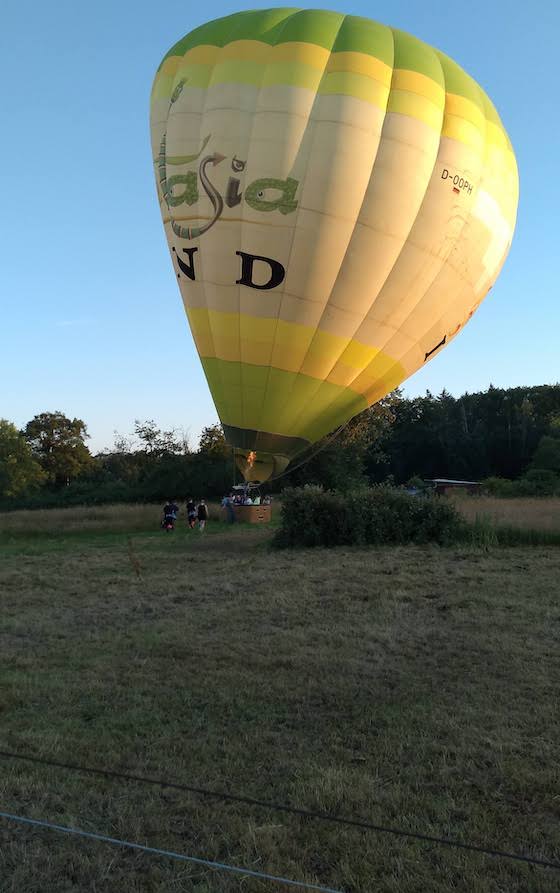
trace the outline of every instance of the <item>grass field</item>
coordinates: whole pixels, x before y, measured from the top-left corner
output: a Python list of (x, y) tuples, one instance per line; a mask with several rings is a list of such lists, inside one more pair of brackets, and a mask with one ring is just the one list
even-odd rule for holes
[[(229, 528), (214, 521), (204, 535), (179, 527), (171, 536), (156, 529), (160, 510), (150, 506), (21, 513), (0, 516), (0, 748), (152, 776), (343, 815), (560, 861), (559, 708), (560, 548), (536, 546), (520, 548), (429, 547), (271, 551), (269, 529)], [(125, 839), (359, 893), (544, 893), (560, 890), (560, 872), (184, 793), (1, 759), (0, 809)], [(153, 893), (172, 891), (266, 893), (289, 888), (0, 822), (0, 890), (4, 893)]]
[(505, 525), (518, 528), (525, 528), (529, 527), (536, 530), (560, 531), (560, 498), (525, 498), (503, 499), (488, 497), (479, 498), (465, 497), (454, 500), (457, 506), (467, 519), (473, 521), (479, 518), (489, 519), (493, 524)]

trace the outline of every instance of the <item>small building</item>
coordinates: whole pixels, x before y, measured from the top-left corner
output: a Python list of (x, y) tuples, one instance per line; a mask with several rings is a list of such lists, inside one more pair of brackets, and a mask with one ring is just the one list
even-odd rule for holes
[(430, 486), (437, 495), (449, 495), (455, 492), (466, 492), (472, 495), (481, 494), (481, 482), (466, 481), (449, 479), (428, 479), (424, 482)]

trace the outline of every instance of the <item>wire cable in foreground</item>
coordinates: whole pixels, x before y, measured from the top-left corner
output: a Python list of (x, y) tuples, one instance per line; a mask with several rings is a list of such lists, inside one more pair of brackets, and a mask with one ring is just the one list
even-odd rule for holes
[(172, 859), (195, 864), (219, 871), (223, 871), (270, 881), (288, 886), (327, 893), (343, 893), (343, 891), (302, 881), (298, 881), (246, 868), (213, 861), (198, 857), (181, 854), (175, 852), (147, 846), (138, 843), (126, 841), (99, 834), (26, 817), (0, 811), (0, 818), (16, 823), (24, 824), (114, 845)]
[(560, 870), (560, 862), (504, 851), (488, 846), (484, 846), (373, 823), (363, 818), (351, 818), (289, 805), (277, 803), (243, 795), (233, 794), (165, 780), (146, 777), (114, 770), (93, 768), (57, 761), (35, 756), (0, 750), (0, 758), (5, 758), (34, 763), (51, 767), (80, 772), (131, 782), (153, 785), (229, 802), (259, 807), (270, 810), (299, 816), (303, 818), (323, 821), (402, 838), (464, 850), (498, 858), (513, 860), (556, 870)]

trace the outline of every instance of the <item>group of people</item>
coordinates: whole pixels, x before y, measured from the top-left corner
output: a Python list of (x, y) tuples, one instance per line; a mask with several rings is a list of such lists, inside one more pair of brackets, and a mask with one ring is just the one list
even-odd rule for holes
[[(229, 499), (234, 505), (261, 505), (261, 497), (258, 493), (252, 497), (249, 493), (244, 493), (242, 494), (231, 494), (222, 501), (222, 505), (224, 505), (224, 500)], [(265, 495), (262, 499), (262, 504), (266, 505), (270, 504), (270, 497)]]
[[(232, 493), (223, 497), (220, 507), (225, 508), (227, 519), (232, 524), (235, 520), (235, 512), (234, 507), (242, 505), (249, 506), (270, 505), (271, 497), (266, 495), (262, 498), (259, 493), (251, 496), (248, 490), (242, 493)], [(189, 528), (194, 529), (197, 525), (200, 531), (204, 531), (209, 515), (208, 508), (203, 498), (196, 501), (190, 496), (186, 501), (186, 515)], [(169, 499), (163, 507), (163, 517), (160, 527), (173, 530), (180, 511), (175, 499)]]
[(242, 493), (232, 493), (224, 496), (221, 502), (221, 507), (226, 511), (227, 520), (232, 524), (235, 520), (235, 512), (234, 507), (243, 505), (250, 506), (270, 505), (271, 500), (269, 496), (265, 495), (262, 500), (259, 493), (251, 497), (248, 490)]
[[(198, 503), (190, 496), (186, 501), (186, 507), (187, 523), (189, 528), (193, 529), (198, 525), (200, 531), (204, 531), (209, 515), (208, 508), (204, 499), (199, 499)], [(169, 499), (163, 508), (163, 518), (161, 526), (165, 527), (171, 524), (173, 528), (179, 513), (179, 508), (174, 499)]]

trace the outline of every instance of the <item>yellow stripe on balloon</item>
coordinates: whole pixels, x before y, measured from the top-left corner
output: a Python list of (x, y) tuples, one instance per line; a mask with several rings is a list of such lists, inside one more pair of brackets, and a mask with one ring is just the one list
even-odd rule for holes
[(445, 96), (445, 114), (461, 118), (471, 123), (480, 131), (484, 134), (486, 129), (487, 123), (485, 115), (479, 106), (464, 97), (448, 92)]
[(319, 94), (329, 95), (338, 94), (350, 96), (362, 100), (385, 111), (389, 94), (389, 88), (375, 79), (351, 72), (335, 71), (325, 75), (318, 89)]
[(350, 72), (368, 77), (378, 81), (388, 88), (391, 86), (392, 70), (390, 66), (375, 57), (362, 53), (345, 51), (332, 53), (328, 59), (326, 67), (326, 73), (337, 72)]
[[(213, 46), (199, 46), (190, 50), (183, 56), (168, 57), (161, 67), (156, 78), (156, 83), (164, 77), (174, 77), (179, 70), (191, 65), (207, 65), (212, 67), (218, 63), (235, 61), (256, 63), (261, 66), (284, 62), (291, 64), (302, 63), (322, 71), (332, 57), (328, 50), (315, 45), (302, 42), (285, 43), (274, 46), (258, 41), (235, 41), (222, 48)], [(363, 54), (350, 54), (340, 53), (341, 56), (349, 55), (356, 56)], [(379, 62), (378, 67), (383, 66), (383, 63)]]
[(286, 85), (305, 88), (314, 91), (318, 89), (324, 69), (298, 61), (289, 62), (285, 61), (276, 62), (272, 59), (263, 70), (261, 70), (257, 86), (263, 86)]
[[(227, 82), (269, 86), (283, 84), (316, 90), (317, 78), (312, 70), (326, 74), (318, 91), (326, 94), (339, 93), (360, 99), (383, 108), (383, 91), (368, 83), (369, 78), (391, 88), (389, 110), (422, 120), (437, 129), (437, 116), (425, 106), (415, 107), (414, 100), (395, 95), (395, 91), (417, 95), (439, 107), (442, 102), (442, 88), (437, 82), (422, 73), (406, 69), (391, 69), (387, 64), (373, 56), (364, 53), (345, 51), (331, 53), (326, 49), (313, 44), (294, 41), (273, 46), (257, 40), (238, 40), (221, 47), (206, 45), (194, 47), (182, 56), (171, 56), (164, 61), (156, 76), (152, 95), (155, 99), (170, 96), (178, 79), (186, 78), (191, 86), (200, 87)], [(464, 97), (448, 92), (445, 97), (446, 115), (466, 120), (484, 134), (487, 119), (481, 109)], [(475, 131), (450, 121), (444, 134), (474, 147), (480, 145)], [(504, 129), (493, 122), (488, 121), (493, 133), (492, 139), (498, 144), (505, 143), (511, 151), (511, 145)], [(344, 77), (331, 78), (336, 73)]]
[[(214, 46), (200, 45), (190, 50), (182, 56), (177, 56), (169, 57), (164, 64), (165, 65), (173, 61), (176, 70), (182, 63), (187, 64), (200, 64), (213, 65), (222, 54), (226, 48)], [(260, 44), (263, 50), (265, 45)]]
[(393, 89), (390, 93), (387, 108), (387, 113), (394, 113), (403, 115), (420, 120), (437, 132), (441, 130), (443, 114), (443, 106), (435, 105), (431, 100), (417, 94)]
[(511, 143), (506, 133), (502, 129), (492, 122), (489, 121), (487, 127), (487, 141), (491, 144), (499, 148), (505, 153), (510, 155), (513, 161), (515, 161), (515, 157), (512, 150)]
[[(257, 62), (260, 66), (267, 65), (270, 60), (275, 48), (259, 41), (243, 40), (238, 40), (227, 44), (219, 50), (219, 61), (241, 61)], [(187, 59), (192, 51), (186, 53), (184, 58)]]
[(251, 59), (239, 60), (228, 59), (224, 60), (220, 57), (210, 71), (209, 86), (227, 83), (239, 83), (260, 86), (263, 79), (263, 72), (267, 70), (260, 61)]
[[(514, 153), (505, 147), (503, 140), (492, 141), (494, 134), (490, 131), (487, 138), (486, 157), (486, 165), (489, 167), (495, 167), (501, 169), (502, 173), (507, 172), (508, 178), (511, 182), (510, 187), (515, 193), (515, 204), (517, 204), (518, 178), (518, 172), (516, 159)], [(504, 191), (502, 186), (501, 192)]]
[(356, 384), (354, 380), (363, 374), (373, 361), (389, 366), (395, 363), (394, 358), (383, 355), (379, 348), (333, 334), (327, 331), (285, 321), (281, 319), (220, 312), (201, 308), (187, 307), (187, 314), (198, 352), (202, 357), (219, 359), (230, 362), (242, 362), (254, 365), (270, 364), (276, 368), (289, 372), (294, 372), (347, 387), (362, 395), (372, 385), (371, 377), (367, 375)]
[(268, 56), (267, 61), (295, 63), (300, 62), (314, 67), (323, 70), (328, 63), (331, 55), (328, 49), (304, 42), (288, 42), (272, 47), (268, 47)]
[(404, 69), (394, 69), (390, 84), (391, 90), (398, 90), (416, 94), (430, 100), (435, 106), (443, 108), (445, 103), (446, 95), (444, 89), (432, 79), (420, 73)]
[(485, 132), (481, 130), (469, 120), (449, 114), (445, 114), (442, 129), (442, 136), (458, 141), (470, 147), (479, 153), (483, 153), (485, 145)]

